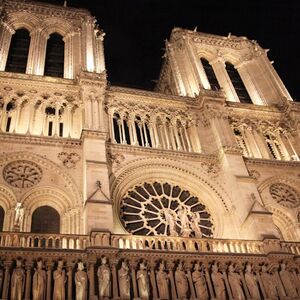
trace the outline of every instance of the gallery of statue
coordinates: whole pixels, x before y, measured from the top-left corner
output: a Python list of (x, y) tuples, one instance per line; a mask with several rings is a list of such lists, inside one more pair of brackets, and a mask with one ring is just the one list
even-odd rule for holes
[(108, 85), (104, 56), (104, 33), (88, 10), (20, 0), (0, 0), (0, 287), (0, 299), (22, 300), (171, 299), (300, 299), (300, 105), (292, 99), (267, 56), (267, 51), (255, 41), (233, 35), (222, 36), (175, 28), (166, 42), (164, 60), (154, 92)]

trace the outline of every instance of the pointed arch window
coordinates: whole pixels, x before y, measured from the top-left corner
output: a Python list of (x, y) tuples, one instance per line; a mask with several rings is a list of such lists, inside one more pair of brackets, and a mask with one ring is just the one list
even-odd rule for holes
[(46, 54), (45, 67), (44, 75), (47, 76), (58, 77), (63, 78), (64, 74), (64, 51), (65, 45), (63, 39), (61, 35), (57, 33), (52, 33), (54, 34), (51, 34), (47, 42)]
[(212, 90), (219, 90), (220, 88), (220, 86), (213, 69), (209, 62), (204, 58), (200, 58), (200, 60), (202, 64), (208, 80)]
[(227, 73), (228, 73), (230, 79), (234, 88), (241, 103), (252, 103), (252, 101), (242, 80), (239, 73), (234, 66), (234, 65), (228, 62), (225, 63)]
[(26, 73), (26, 70), (29, 50), (30, 42), (30, 35), (29, 31), (23, 28), (16, 30), (15, 34), (12, 37), (10, 46), (6, 65), (5, 70), (7, 72)]

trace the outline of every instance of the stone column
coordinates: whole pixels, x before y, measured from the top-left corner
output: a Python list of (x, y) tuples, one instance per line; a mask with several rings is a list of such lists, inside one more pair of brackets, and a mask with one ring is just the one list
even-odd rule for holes
[(151, 282), (153, 298), (154, 300), (159, 299), (158, 294), (157, 286), (156, 282), (155, 273), (156, 262), (150, 262), (150, 282)]
[(210, 299), (214, 299), (215, 297), (215, 296), (211, 280), (209, 271), (209, 267), (206, 263), (205, 265), (205, 278), (207, 283), (210, 296)]
[(111, 133), (111, 143), (116, 143), (114, 131), (114, 127), (113, 120), (114, 110), (111, 108), (109, 108), (108, 111), (108, 116), (109, 126)]
[(105, 34), (104, 32), (98, 30), (96, 33), (95, 42), (95, 46), (96, 50), (95, 52), (96, 68), (96, 72), (99, 73), (103, 72), (105, 70), (105, 66), (104, 51), (103, 42)]
[(242, 270), (240, 270), (239, 273), (241, 277), (242, 282), (246, 297), (246, 299), (250, 299), (250, 295), (247, 287), (245, 279), (244, 274)]
[(31, 275), (31, 261), (27, 262), (26, 263), (26, 267), (25, 265), (26, 271), (26, 279), (25, 292), (25, 296), (24, 300), (30, 300), (31, 298), (31, 278), (32, 280)]
[(173, 270), (175, 265), (173, 264), (175, 263), (169, 263), (168, 261), (167, 266), (169, 271), (169, 275), (171, 286), (171, 299), (177, 299), (177, 295), (176, 290), (174, 277)]
[(96, 295), (95, 294), (95, 286), (94, 269), (95, 261), (91, 261), (88, 263), (89, 271), (88, 269), (89, 286), (89, 300), (95, 300)]
[(189, 263), (187, 265), (187, 272), (189, 284), (190, 285), (191, 299), (195, 299), (197, 298), (196, 295), (194, 286), (191, 273), (192, 265), (193, 264)]
[(255, 271), (255, 274), (257, 278), (260, 288), (261, 291), (263, 295), (263, 299), (267, 299), (267, 296), (265, 291), (264, 288), (259, 272), (260, 271)]
[(0, 71), (4, 71), (6, 66), (8, 54), (12, 36), (15, 32), (11, 26), (7, 24), (3, 19), (0, 23)]
[(73, 72), (74, 66), (74, 57), (73, 53), (74, 51), (74, 47), (73, 38), (75, 34), (74, 32), (70, 32), (63, 38), (64, 44), (65, 42), (64, 55), (64, 78), (71, 79), (75, 78), (74, 77), (74, 70)]
[(226, 271), (226, 267), (224, 267), (222, 271), (221, 269), (223, 276), (224, 280), (228, 295), (230, 300), (233, 299), (233, 298), (230, 286), (228, 280)]
[(68, 262), (67, 265), (67, 269), (68, 285), (68, 300), (72, 300), (73, 299), (72, 294), (73, 288), (72, 290), (73, 284), (73, 270), (74, 264), (72, 262)]
[(119, 261), (112, 261), (111, 264), (112, 274), (113, 284), (112, 282), (113, 290), (113, 299), (117, 299), (119, 296), (118, 291), (118, 287), (117, 270), (116, 266), (118, 262)]
[(135, 262), (131, 262), (130, 265), (131, 275), (133, 286), (133, 296), (134, 298), (132, 299), (139, 299), (138, 294), (137, 282), (136, 277), (136, 262), (134, 261)]
[(3, 300), (7, 300), (8, 298), (8, 290), (10, 278), (10, 273), (11, 261), (4, 261), (4, 270), (5, 268), (4, 276), (4, 280), (2, 292), (2, 298)]
[(47, 278), (46, 295), (46, 300), (51, 300), (52, 298), (51, 299), (52, 285), (51, 287), (52, 279), (52, 274), (53, 262), (51, 261), (49, 262), (47, 262)]

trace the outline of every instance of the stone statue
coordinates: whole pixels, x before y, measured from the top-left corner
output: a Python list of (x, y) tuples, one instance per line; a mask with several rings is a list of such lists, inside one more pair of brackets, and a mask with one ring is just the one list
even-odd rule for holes
[(87, 300), (87, 296), (88, 278), (86, 273), (84, 270), (84, 265), (82, 262), (78, 262), (78, 268), (76, 273), (75, 274), (76, 295), (76, 300)]
[(129, 268), (126, 262), (127, 261), (123, 261), (120, 269), (118, 272), (119, 281), (120, 297), (122, 299), (130, 299), (130, 281)]
[(251, 299), (256, 300), (257, 300), (261, 299), (257, 283), (257, 277), (253, 274), (252, 269), (250, 264), (247, 264), (246, 269), (245, 276), (245, 280)]
[(191, 230), (189, 226), (190, 221), (189, 223), (188, 213), (186, 209), (187, 208), (180, 208), (177, 214), (180, 220), (181, 224), (181, 236), (184, 237), (189, 237), (191, 232)]
[(171, 210), (170, 209), (166, 209), (165, 211), (164, 209), (164, 213), (167, 224), (169, 227), (170, 235), (173, 236), (178, 236), (178, 234), (176, 230), (176, 222), (175, 222), (177, 217), (175, 213)]
[(21, 202), (17, 202), (15, 209), (15, 213), (14, 226), (20, 228), (22, 224), (24, 215), (24, 208)]
[(53, 296), (53, 300), (65, 300), (65, 286), (66, 280), (65, 271), (63, 268), (63, 261), (59, 259), (57, 269), (54, 271), (53, 276), (54, 281)]
[(159, 294), (159, 298), (163, 300), (169, 300), (169, 277), (167, 273), (165, 271), (165, 267), (163, 262), (161, 262), (159, 266), (159, 270), (157, 271), (156, 278), (158, 289)]
[(35, 270), (34, 276), (33, 277), (32, 290), (33, 300), (43, 300), (45, 299), (46, 283), (46, 272), (47, 271), (43, 270), (43, 262), (42, 260), (38, 260), (37, 263), (37, 267)]
[(23, 268), (22, 267), (22, 260), (20, 259), (19, 258), (16, 262), (16, 267), (13, 271), (13, 273), (11, 279), (11, 300), (22, 300), (23, 290), (24, 292), (25, 277), (25, 273)]
[(274, 280), (273, 275), (272, 275), (267, 272), (267, 268), (264, 264), (262, 267), (261, 276), (260, 274), (261, 278), (265, 292), (267, 297), (273, 300), (274, 299), (278, 299), (278, 295), (276, 287), (276, 280)]
[(219, 300), (226, 300), (226, 292), (224, 280), (224, 275), (219, 272), (218, 271), (218, 267), (215, 263), (212, 267), (212, 272), (211, 276), (215, 292), (216, 299)]
[(286, 270), (286, 266), (285, 263), (282, 263), (281, 265), (281, 269), (279, 273), (281, 281), (282, 281), (286, 294), (289, 297), (294, 298), (298, 296), (296, 288), (296, 285), (290, 272)]
[(232, 293), (234, 299), (237, 300), (245, 300), (244, 291), (243, 293), (242, 284), (242, 280), (241, 275), (235, 272), (235, 269), (233, 265), (231, 264), (228, 269), (228, 279), (229, 283)]
[(99, 298), (101, 299), (108, 298), (110, 297), (111, 285), (111, 275), (109, 266), (107, 265), (107, 261), (106, 257), (102, 257), (101, 260), (101, 264), (99, 267), (97, 272), (99, 289)]
[(183, 266), (181, 262), (179, 262), (178, 266), (175, 272), (175, 281), (177, 290), (178, 298), (181, 299), (186, 299), (187, 297), (188, 289), (189, 289), (187, 276), (184, 270), (183, 271)]
[(138, 283), (139, 295), (140, 299), (144, 300), (148, 300), (149, 298), (150, 291), (149, 280), (147, 269), (145, 264), (143, 262), (140, 263), (140, 268), (137, 273), (137, 279)]
[(194, 283), (196, 292), (197, 298), (204, 300), (208, 300), (209, 298), (205, 277), (203, 273), (203, 272), (200, 271), (200, 266), (197, 262), (194, 266), (194, 271), (192, 274), (192, 279)]
[(196, 238), (202, 238), (202, 234), (201, 229), (199, 225), (200, 219), (200, 217), (198, 213), (192, 213), (191, 224), (190, 223), (191, 228), (194, 232)]

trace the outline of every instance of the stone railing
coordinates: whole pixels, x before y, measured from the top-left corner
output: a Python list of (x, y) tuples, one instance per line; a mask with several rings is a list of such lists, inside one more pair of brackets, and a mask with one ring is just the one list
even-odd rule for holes
[(31, 233), (19, 232), (21, 233), (13, 232), (0, 232), (0, 247), (6, 247), (29, 248), (34, 248), (57, 249), (78, 249), (86, 249), (90, 244), (90, 240), (89, 236), (85, 235), (75, 235), (53, 234), (45, 234)]

